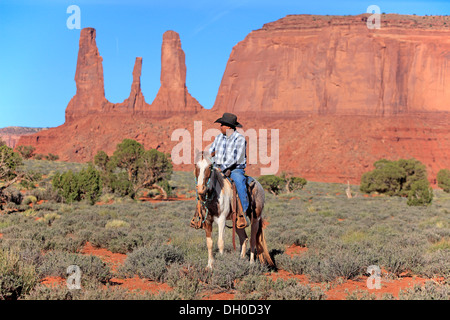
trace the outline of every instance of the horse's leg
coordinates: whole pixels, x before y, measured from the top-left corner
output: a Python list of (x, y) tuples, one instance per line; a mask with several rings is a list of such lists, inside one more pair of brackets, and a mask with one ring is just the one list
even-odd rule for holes
[(251, 228), (250, 247), (251, 251), (250, 256), (250, 263), (254, 263), (255, 254), (256, 248), (256, 236), (258, 232), (259, 227), (259, 223), (260, 217), (252, 219)]
[(248, 238), (245, 230), (244, 228), (242, 229), (237, 229), (236, 232), (238, 235), (240, 243), (241, 248), (241, 252), (240, 256), (241, 258), (245, 258), (245, 255), (247, 250), (247, 246)]
[(224, 253), (224, 232), (226, 221), (224, 214), (223, 216), (222, 214), (218, 220), (217, 218), (218, 230), (218, 243), (219, 253), (222, 254)]
[(212, 230), (212, 223), (206, 222), (205, 221), (205, 226), (204, 226), (206, 234), (206, 240), (208, 251), (208, 268), (212, 269), (213, 261), (214, 263), (213, 253), (213, 249)]

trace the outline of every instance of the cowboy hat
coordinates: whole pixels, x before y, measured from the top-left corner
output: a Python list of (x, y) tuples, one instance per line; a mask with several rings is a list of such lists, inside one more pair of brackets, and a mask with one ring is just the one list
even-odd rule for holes
[(214, 123), (219, 123), (232, 127), (242, 127), (242, 125), (238, 122), (237, 121), (237, 116), (231, 113), (224, 113), (222, 117), (216, 120)]

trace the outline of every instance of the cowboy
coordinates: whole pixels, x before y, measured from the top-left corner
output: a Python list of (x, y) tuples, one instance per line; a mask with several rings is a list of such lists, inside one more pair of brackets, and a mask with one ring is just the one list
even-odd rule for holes
[(230, 113), (224, 113), (222, 117), (216, 120), (214, 123), (220, 123), (221, 134), (217, 135), (209, 150), (212, 157), (214, 157), (215, 165), (223, 172), (225, 176), (230, 177), (234, 182), (242, 207), (242, 215), (238, 213), (237, 226), (239, 228), (244, 228), (250, 224), (247, 212), (249, 205), (249, 201), (247, 191), (247, 178), (245, 174), (246, 162), (246, 138), (235, 129), (242, 126), (237, 120), (237, 116)]

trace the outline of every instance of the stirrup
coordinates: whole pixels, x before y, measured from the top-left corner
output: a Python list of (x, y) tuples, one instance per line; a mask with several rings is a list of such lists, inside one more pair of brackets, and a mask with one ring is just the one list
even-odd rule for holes
[[(239, 229), (243, 229), (249, 226), (250, 226), (250, 220), (247, 214), (244, 215), (246, 224), (244, 225), (237, 225), (235, 226)], [(239, 219), (240, 218), (236, 219), (239, 220)]]

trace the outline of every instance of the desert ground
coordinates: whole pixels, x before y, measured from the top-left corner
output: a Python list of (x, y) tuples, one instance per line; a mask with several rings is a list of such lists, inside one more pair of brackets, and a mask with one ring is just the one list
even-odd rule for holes
[[(156, 191), (145, 192), (135, 200), (106, 193), (93, 205), (82, 201), (70, 204), (53, 201), (48, 193), (51, 176), (58, 171), (82, 169), (83, 164), (34, 160), (25, 160), (26, 170), (41, 171), (43, 178), (30, 190), (17, 185), (12, 187), (25, 198), (30, 197), (20, 205), (9, 204), (0, 216), (0, 247), (3, 251), (3, 266), (12, 260), (20, 278), (28, 287), (14, 293), (2, 292), (3, 298), (28, 300), (49, 299), (110, 300), (114, 299), (185, 300), (392, 300), (428, 299), (449, 300), (449, 231), (450, 195), (439, 189), (434, 189), (434, 199), (431, 205), (423, 207), (411, 207), (406, 204), (406, 198), (362, 193), (357, 185), (350, 185), (352, 198), (346, 197), (347, 184), (323, 183), (310, 181), (300, 190), (276, 196), (266, 192), (264, 233), (275, 267), (249, 263), (249, 251), (245, 260), (239, 257), (239, 251), (234, 251), (231, 239), (231, 230), (226, 229), (224, 254), (220, 255), (217, 248), (217, 226), (213, 231), (215, 262), (212, 270), (206, 268), (208, 259), (204, 231), (192, 229), (189, 225), (196, 206), (193, 172), (175, 171), (169, 181), (172, 191), (169, 199), (161, 200)], [(72, 264), (80, 267), (80, 287), (69, 290), (67, 268)], [(378, 266), (380, 274), (369, 275), (368, 266)], [(380, 287), (373, 287), (375, 277), (379, 281)]]

